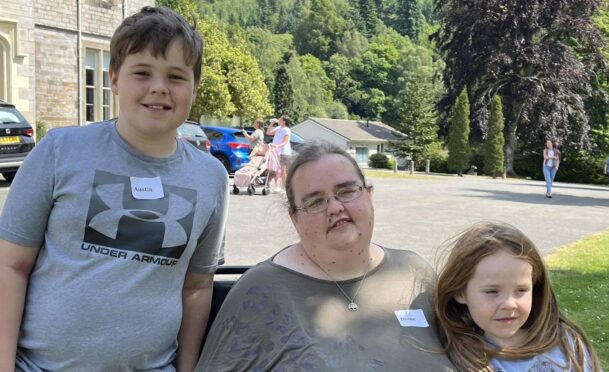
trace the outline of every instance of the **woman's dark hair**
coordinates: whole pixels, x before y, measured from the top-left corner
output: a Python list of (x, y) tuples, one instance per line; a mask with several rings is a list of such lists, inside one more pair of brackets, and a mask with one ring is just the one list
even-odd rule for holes
[(287, 115), (282, 115), (281, 118), (285, 123), (285, 125), (289, 127), (290, 126), (292, 125), (292, 121), (291, 118)]

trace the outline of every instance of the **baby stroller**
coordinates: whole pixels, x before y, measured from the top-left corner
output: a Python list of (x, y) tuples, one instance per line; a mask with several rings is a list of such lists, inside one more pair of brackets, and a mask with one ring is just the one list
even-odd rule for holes
[(268, 174), (268, 162), (271, 151), (268, 151), (267, 145), (259, 149), (255, 148), (251, 153), (249, 162), (245, 164), (242, 168), (235, 172), (234, 177), (233, 194), (239, 194), (240, 190), (239, 187), (247, 187), (247, 191), (249, 195), (255, 194), (255, 189), (258, 187), (262, 187), (262, 194), (265, 195), (269, 194), (268, 181), (267, 172)]

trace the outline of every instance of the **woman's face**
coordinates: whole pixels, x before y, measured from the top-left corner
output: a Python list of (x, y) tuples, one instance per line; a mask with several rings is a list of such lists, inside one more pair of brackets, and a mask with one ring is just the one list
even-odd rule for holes
[(546, 147), (549, 149), (552, 149), (553, 148), (553, 144), (551, 140), (548, 140), (546, 143)]
[(373, 230), (374, 214), (371, 192), (364, 188), (360, 196), (350, 202), (342, 203), (332, 196), (339, 190), (349, 186), (365, 186), (350, 161), (340, 154), (326, 154), (317, 161), (306, 163), (299, 167), (293, 176), (292, 181), (295, 206), (299, 207), (303, 205), (303, 200), (310, 200), (314, 198), (330, 199), (326, 210), (312, 215), (302, 210), (295, 211), (291, 218), (305, 249), (314, 251), (325, 250), (333, 250), (362, 249), (370, 244)]

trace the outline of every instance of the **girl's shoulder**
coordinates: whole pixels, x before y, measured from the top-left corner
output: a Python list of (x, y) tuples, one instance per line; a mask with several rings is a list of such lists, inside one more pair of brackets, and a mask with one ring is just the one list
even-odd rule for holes
[(532, 372), (559, 371), (568, 371), (569, 361), (562, 349), (557, 345), (549, 350), (529, 358), (512, 360), (500, 359), (492, 359), (490, 363), (493, 368), (496, 372), (523, 372), (521, 371)]

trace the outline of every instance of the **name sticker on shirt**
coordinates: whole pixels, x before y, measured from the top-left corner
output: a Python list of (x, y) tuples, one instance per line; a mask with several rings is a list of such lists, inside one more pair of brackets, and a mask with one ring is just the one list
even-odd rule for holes
[(145, 178), (137, 177), (130, 177), (131, 184), (131, 188), (132, 196), (136, 199), (143, 199), (147, 200), (156, 199), (160, 199), (164, 197), (164, 193), (162, 183), (160, 177)]
[(396, 310), (395, 314), (399, 322), (402, 327), (430, 327), (426, 319), (422, 309), (410, 309), (408, 310)]

